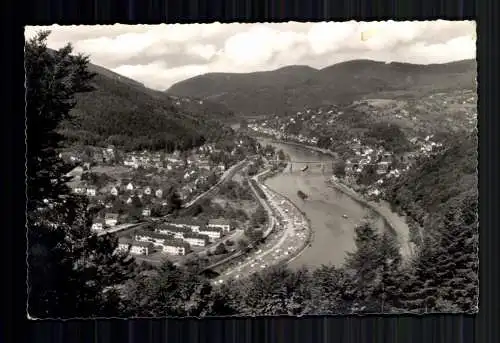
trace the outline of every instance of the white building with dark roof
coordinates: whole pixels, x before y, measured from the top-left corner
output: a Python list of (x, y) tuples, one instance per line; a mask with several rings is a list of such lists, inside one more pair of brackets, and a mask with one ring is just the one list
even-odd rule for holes
[(218, 227), (215, 227), (201, 226), (198, 232), (199, 234), (208, 236), (210, 242), (214, 242), (222, 237), (222, 229)]
[(190, 247), (188, 243), (181, 240), (176, 239), (173, 239), (166, 241), (163, 245), (162, 251), (167, 254), (184, 256), (185, 255), (190, 251)]
[(105, 216), (105, 224), (109, 226), (113, 226), (117, 225), (119, 216), (117, 213), (106, 213)]
[(230, 232), (231, 228), (230, 222), (222, 218), (217, 218), (219, 219), (213, 219), (209, 220), (208, 225), (209, 228), (221, 228), (223, 233), (227, 233)]
[(183, 240), (192, 246), (198, 246), (203, 247), (209, 244), (209, 238), (208, 236), (194, 233), (187, 233), (189, 234), (185, 234)]
[(118, 250), (123, 251), (128, 251), (132, 254), (137, 255), (147, 255), (151, 254), (154, 250), (154, 246), (152, 243), (148, 242), (136, 241), (129, 239), (125, 237), (120, 237), (119, 240), (118, 246)]

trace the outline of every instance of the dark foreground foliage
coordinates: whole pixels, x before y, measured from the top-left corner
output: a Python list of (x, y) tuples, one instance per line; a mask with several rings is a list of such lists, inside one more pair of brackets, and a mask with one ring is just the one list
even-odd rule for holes
[[(269, 315), (282, 315), (392, 312), (475, 311), (478, 297), (477, 254), (477, 192), (475, 187), (453, 188), (452, 194), (445, 195), (447, 189), (435, 184), (441, 206), (431, 211), (434, 199), (428, 199), (420, 188), (414, 189), (415, 201), (423, 213), (431, 213), (437, 220), (424, 222), (425, 228), (417, 254), (409, 261), (402, 261), (397, 241), (390, 234), (377, 232), (369, 222), (356, 228), (356, 248), (342, 267), (322, 266), (313, 270), (302, 269), (294, 271), (280, 266), (252, 275), (247, 279), (214, 287), (200, 272), (201, 268), (196, 260), (183, 267), (177, 267), (167, 261), (157, 268), (138, 265), (130, 256), (114, 253), (118, 242), (112, 237), (98, 237), (90, 232), (87, 204), (84, 198), (72, 195), (66, 185), (69, 167), (55, 153), (63, 138), (55, 132), (60, 122), (70, 119), (69, 114), (75, 103), (75, 93), (88, 92), (92, 75), (87, 71), (88, 59), (82, 56), (72, 56), (70, 46), (53, 53), (49, 52), (45, 44), (47, 33), (42, 33), (26, 44), (28, 147), (28, 253), (29, 313), (32, 317), (47, 318), (158, 316)], [(431, 160), (422, 163), (413, 180), (432, 178), (439, 163)], [(445, 152), (440, 163), (451, 162), (454, 149)], [(406, 193), (415, 186), (408, 175)], [(406, 211), (413, 209), (400, 201)], [(465, 171), (472, 170), (467, 166), (463, 166)], [(454, 180), (464, 180), (458, 175)]]

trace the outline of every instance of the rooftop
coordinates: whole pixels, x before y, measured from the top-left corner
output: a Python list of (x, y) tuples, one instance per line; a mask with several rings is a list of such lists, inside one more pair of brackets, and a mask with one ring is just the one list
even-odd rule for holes
[(169, 222), (175, 224), (195, 225), (201, 226), (205, 224), (203, 221), (195, 220), (187, 218), (174, 218), (176, 219), (172, 219), (167, 222), (166, 221), (167, 225)]
[(189, 244), (188, 244), (182, 240), (178, 239), (170, 239), (166, 241), (165, 241), (164, 245), (166, 246), (181, 247), (188, 249), (190, 248)]
[(149, 242), (144, 242), (136, 241), (132, 239), (125, 237), (120, 237), (119, 239), (119, 243), (122, 244), (126, 244), (136, 246), (152, 248), (153, 246), (153, 244)]
[(206, 235), (194, 233), (188, 233), (184, 235), (184, 238), (201, 239), (207, 241), (209, 240), (209, 237)]
[(209, 232), (217, 232), (221, 233), (222, 232), (222, 228), (216, 227), (205, 227), (207, 226), (200, 228), (200, 231)]
[(166, 224), (167, 225), (162, 225), (157, 228), (156, 230), (167, 230), (173, 232), (185, 232), (183, 233), (191, 232), (191, 229), (190, 229), (186, 227), (178, 227)]
[(144, 236), (153, 238), (164, 239), (169, 239), (170, 237), (170, 236), (163, 234), (162, 234), (155, 232), (144, 230), (136, 230), (134, 233), (135, 236)]
[(217, 225), (229, 225), (230, 223), (226, 219), (222, 218), (217, 218), (215, 219), (210, 219), (208, 223), (210, 224)]

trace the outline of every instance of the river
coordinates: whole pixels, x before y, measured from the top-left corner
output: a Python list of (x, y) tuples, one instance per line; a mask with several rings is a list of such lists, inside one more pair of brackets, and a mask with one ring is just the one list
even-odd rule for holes
[[(367, 216), (373, 212), (347, 195), (327, 185), (324, 181), (331, 176), (331, 171), (322, 173), (320, 168), (310, 168), (301, 172), (301, 166), (294, 166), (293, 168), (266, 180), (266, 184), (274, 190), (286, 196), (300, 208), (310, 220), (313, 237), (312, 243), (295, 259), (290, 263), (290, 267), (297, 268), (303, 266), (316, 267), (322, 264), (329, 264), (340, 265), (345, 261), (346, 253), (354, 250), (354, 228)], [(298, 146), (275, 142), (265, 138), (257, 138), (262, 145), (270, 144), (290, 155), (291, 161), (325, 161), (328, 166), (332, 163), (332, 157)], [(304, 201), (299, 198), (297, 194), (299, 189), (308, 195), (308, 199)], [(384, 222), (379, 216), (376, 223), (379, 228), (383, 228)], [(342, 217), (347, 214), (347, 218)]]

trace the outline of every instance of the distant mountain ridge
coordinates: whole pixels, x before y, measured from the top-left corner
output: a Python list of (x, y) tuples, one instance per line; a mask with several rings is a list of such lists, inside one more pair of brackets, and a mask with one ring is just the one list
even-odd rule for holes
[(353, 60), (336, 64), (319, 70), (305, 66), (289, 66), (272, 71), (248, 73), (211, 73), (198, 76), (176, 83), (167, 90), (168, 94), (206, 99), (223, 104), (240, 116), (245, 117), (260, 115), (284, 114), (288, 111), (296, 111), (308, 106), (343, 104), (376, 95), (376, 97), (411, 96), (412, 93), (425, 94), (436, 91), (445, 91), (453, 89), (474, 89), (477, 66), (475, 60), (466, 60), (441, 64), (422, 65), (396, 62), (387, 63), (368, 60)]

